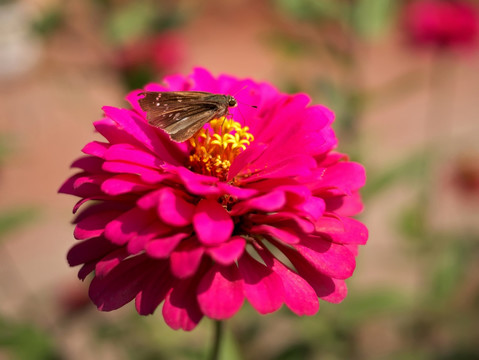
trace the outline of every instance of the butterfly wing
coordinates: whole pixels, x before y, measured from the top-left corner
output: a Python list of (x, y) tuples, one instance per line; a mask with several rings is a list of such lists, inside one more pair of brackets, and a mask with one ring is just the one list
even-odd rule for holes
[(216, 117), (224, 116), (227, 112), (228, 107), (226, 103), (226, 97), (223, 95), (217, 95), (205, 92), (188, 92), (147, 92), (143, 93), (145, 96), (139, 100), (140, 107), (147, 112), (147, 118), (150, 125), (161, 128), (169, 134), (173, 140), (180, 142), (184, 141), (195, 134), (204, 124)]

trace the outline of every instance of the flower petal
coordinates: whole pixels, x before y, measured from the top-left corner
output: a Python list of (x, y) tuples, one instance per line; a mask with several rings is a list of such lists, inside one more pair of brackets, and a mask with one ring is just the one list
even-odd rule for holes
[(94, 122), (93, 124), (95, 128), (110, 144), (127, 143), (132, 143), (142, 146), (130, 136), (121, 129), (116, 121), (108, 117)]
[[(113, 173), (124, 174), (137, 175), (132, 179), (136, 180), (136, 176), (139, 176), (139, 180), (140, 180), (149, 184), (155, 184), (160, 182), (164, 180), (168, 177), (166, 174), (162, 174), (158, 171), (142, 166), (125, 162), (117, 161), (105, 161), (102, 165), (102, 170)], [(136, 181), (140, 187), (142, 185), (140, 181)]]
[(241, 184), (246, 184), (257, 181), (261, 179), (266, 179), (283, 178), (299, 176), (305, 176), (310, 174), (312, 169), (316, 167), (316, 162), (312, 156), (306, 155), (296, 155), (292, 156), (280, 157), (272, 159), (268, 162), (264, 161), (252, 163), (249, 167), (243, 169), (239, 174), (239, 176), (243, 176), (240, 181)]
[(96, 237), (102, 235), (105, 229), (106, 225), (122, 213), (118, 211), (105, 211), (103, 212), (99, 212), (83, 218), (77, 223), (74, 231), (74, 235), (75, 239), (81, 240)]
[(279, 309), (283, 303), (284, 291), (281, 279), (277, 274), (270, 269), (252, 258), (249, 254), (245, 252), (238, 262), (238, 268), (243, 280), (245, 296), (255, 309), (261, 314), (265, 314), (273, 312)]
[(146, 245), (150, 240), (159, 238), (164, 237), (172, 231), (171, 227), (168, 226), (158, 221), (154, 221), (139, 231), (138, 231), (137, 235), (133, 235), (129, 240), (127, 246), (128, 252), (131, 254), (136, 254), (144, 250)]
[(249, 229), (251, 233), (256, 234), (266, 234), (277, 239), (286, 243), (293, 244), (298, 243), (300, 239), (293, 229), (282, 227), (284, 228), (267, 225), (256, 225), (258, 226), (253, 226)]
[(103, 182), (101, 186), (101, 190), (106, 194), (111, 195), (118, 195), (122, 194), (129, 193), (141, 192), (151, 190), (153, 186), (145, 184), (137, 175), (123, 174), (119, 175), (111, 176)]
[(249, 219), (255, 224), (270, 224), (274, 226), (294, 228), (299, 232), (306, 233), (312, 233), (315, 228), (312, 222), (301, 217), (295, 212), (287, 212), (282, 211), (271, 214), (272, 213), (264, 214), (253, 214), (249, 215)]
[(155, 239), (147, 243), (145, 248), (148, 255), (154, 258), (162, 259), (163, 258), (167, 258), (180, 242), (184, 239), (191, 235), (190, 232), (179, 232), (181, 233), (176, 233), (170, 236)]
[(162, 313), (166, 324), (175, 330), (182, 329), (186, 331), (190, 331), (194, 329), (203, 317), (203, 314), (198, 304), (195, 294), (196, 279), (193, 278), (188, 279), (176, 282), (172, 290), (167, 295), (163, 306)]
[(284, 291), (284, 302), (294, 313), (300, 316), (305, 315), (314, 315), (319, 309), (319, 302), (316, 293), (306, 280), (288, 268), (275, 258), (268, 251), (261, 249), (257, 250), (265, 263), (269, 267), (281, 278)]
[(240, 215), (253, 210), (258, 210), (267, 212), (276, 211), (282, 208), (286, 201), (286, 197), (283, 191), (273, 191), (264, 195), (236, 203), (230, 212), (231, 215), (235, 216)]
[(131, 239), (139, 234), (144, 228), (149, 226), (155, 219), (154, 215), (150, 212), (144, 211), (137, 208), (133, 208), (119, 216), (107, 224), (105, 228), (105, 237), (117, 245), (122, 245), (127, 243)]
[(147, 167), (154, 169), (158, 169), (164, 162), (157, 158), (156, 156), (149, 152), (138, 148), (130, 144), (116, 144), (109, 147), (105, 152), (103, 156), (104, 159), (110, 161), (123, 161)]
[(328, 295), (334, 292), (335, 288), (334, 283), (332, 278), (323, 274), (316, 268), (312, 266), (308, 263), (304, 261), (299, 257), (295, 257), (295, 261), (292, 261), (298, 272), (314, 289), (318, 297), (323, 297)]
[(134, 298), (140, 291), (148, 277), (154, 263), (150, 261), (144, 256), (139, 256), (124, 260), (104, 277), (94, 277), (90, 285), (89, 293), (90, 297), (100, 311), (109, 311), (117, 309), (134, 299)]
[(354, 219), (345, 217), (333, 216), (324, 216), (316, 222), (315, 227), (316, 232), (317, 232), (337, 243), (344, 244), (353, 244), (362, 245), (366, 244), (368, 237), (368, 231), (365, 225)]
[(191, 276), (197, 271), (202, 259), (204, 252), (204, 248), (200, 246), (196, 240), (191, 238), (181, 242), (179, 246), (171, 253), (170, 258), (171, 271), (174, 276), (178, 278), (186, 278)]
[(91, 262), (100, 259), (109, 253), (114, 251), (119, 248), (103, 237), (99, 237), (97, 238), (92, 238), (78, 243), (71, 248), (68, 252), (67, 256), (67, 260), (70, 266), (76, 266), (85, 263)]
[(258, 194), (258, 191), (255, 189), (242, 188), (228, 184), (228, 183), (221, 182), (217, 184), (218, 188), (224, 192), (226, 194), (232, 195), (234, 197), (241, 200), (249, 198)]
[(309, 263), (304, 261), (304, 259), (296, 253), (292, 252), (287, 252), (286, 255), (295, 267), (301, 277), (303, 278), (312, 286), (318, 297), (328, 302), (337, 303), (341, 302), (347, 294), (347, 288), (344, 280), (335, 279), (323, 274), (316, 268)]
[(322, 295), (318, 295), (321, 299), (327, 301), (331, 303), (338, 303), (342, 302), (347, 295), (348, 291), (347, 286), (344, 280), (338, 279), (332, 279), (332, 280), (334, 284), (334, 290), (326, 294)]
[(229, 265), (236, 261), (241, 255), (245, 249), (246, 241), (243, 237), (237, 236), (232, 236), (230, 240), (217, 246), (208, 248), (207, 253), (211, 256), (213, 260), (223, 265)]
[(106, 151), (110, 146), (110, 144), (103, 142), (96, 141), (92, 141), (83, 147), (82, 152), (88, 155), (96, 156), (100, 158), (103, 158), (104, 154)]
[(164, 169), (173, 173), (176, 173), (184, 186), (186, 187), (189, 192), (193, 194), (202, 196), (215, 195), (219, 195), (220, 191), (216, 185), (219, 180), (218, 178), (210, 176), (206, 176), (201, 174), (195, 173), (183, 167), (179, 167), (175, 168), (171, 166), (163, 166)]
[(102, 172), (102, 166), (104, 162), (104, 160), (97, 157), (89, 156), (83, 156), (85, 157), (81, 157), (76, 160), (71, 164), (71, 168), (78, 168), (86, 172), (91, 173), (95, 173)]
[(165, 299), (166, 295), (170, 292), (174, 283), (174, 279), (169, 272), (169, 264), (167, 260), (159, 260), (154, 271), (155, 272), (152, 276), (150, 281), (147, 282), (137, 295), (135, 299), (135, 304), (137, 311), (140, 315), (148, 315), (153, 313), (161, 302)]
[(365, 171), (363, 166), (357, 163), (351, 162), (340, 162), (338, 163), (318, 172), (317, 179), (314, 183), (313, 191), (317, 192), (326, 191), (332, 191), (329, 189), (338, 189), (334, 194), (345, 195), (351, 195), (353, 190), (354, 191), (365, 185), (366, 176)]
[[(172, 147), (167, 147), (158, 137), (154, 128), (148, 125), (146, 121), (138, 116), (134, 111), (106, 106), (102, 108), (106, 116), (114, 120), (117, 127), (121, 127), (122, 133), (122, 141), (109, 141), (113, 144), (123, 143), (127, 144), (131, 144), (141, 149), (147, 149), (164, 161), (175, 165), (180, 164), (178, 153), (175, 153)], [(96, 129), (105, 136), (101, 131)]]
[(347, 196), (330, 197), (325, 199), (326, 205), (326, 210), (329, 212), (333, 212), (341, 216), (353, 216), (360, 213), (363, 210), (364, 206), (362, 202), (361, 197), (358, 191), (353, 191), (351, 195)]
[[(67, 179), (62, 185), (58, 191), (60, 193), (68, 194), (73, 195), (80, 197), (87, 198), (85, 197), (95, 198), (99, 196), (104, 196), (100, 188), (99, 184), (106, 179), (106, 175), (101, 175), (90, 177), (85, 176), (85, 173), (79, 173)], [(85, 182), (83, 179), (87, 179), (90, 178), (90, 181), (86, 180)]]
[(99, 261), (98, 262), (95, 267), (95, 276), (100, 278), (105, 276), (112, 270), (117, 266), (128, 256), (128, 252), (123, 248), (120, 248), (115, 251), (110, 253)]
[(232, 317), (241, 307), (244, 301), (243, 286), (243, 282), (239, 273), (238, 268), (234, 265), (227, 266), (213, 265), (200, 281), (197, 291), (198, 302), (202, 312), (210, 318), (220, 320)]
[(178, 193), (169, 188), (164, 188), (158, 192), (158, 216), (166, 223), (170, 225), (179, 227), (191, 224), (195, 210), (195, 206), (187, 201)]
[(227, 211), (216, 201), (208, 199), (203, 199), (198, 204), (195, 210), (195, 213), (193, 217), (193, 225), (200, 241), (206, 245), (217, 245), (224, 242), (230, 238), (234, 227), (233, 221)]
[(355, 268), (356, 263), (353, 254), (344, 246), (324, 240), (319, 237), (308, 237), (306, 238), (302, 238), (301, 243), (294, 246), (303, 257), (307, 261), (319, 271), (325, 275), (339, 279), (345, 279), (351, 276)]
[(83, 281), (85, 280), (88, 275), (94, 271), (95, 267), (95, 262), (87, 262), (82, 266), (78, 272), (78, 278)]

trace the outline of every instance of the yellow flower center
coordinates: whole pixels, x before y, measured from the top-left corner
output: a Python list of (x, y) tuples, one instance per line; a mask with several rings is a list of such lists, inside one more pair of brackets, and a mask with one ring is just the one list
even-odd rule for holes
[(221, 117), (221, 118), (210, 121), (209, 126), (202, 129), (193, 137), (189, 140), (193, 150), (189, 158), (190, 169), (198, 173), (215, 176), (222, 180), (226, 180), (230, 166), (236, 156), (242, 152), (254, 139), (247, 126), (243, 127), (237, 122), (232, 119)]

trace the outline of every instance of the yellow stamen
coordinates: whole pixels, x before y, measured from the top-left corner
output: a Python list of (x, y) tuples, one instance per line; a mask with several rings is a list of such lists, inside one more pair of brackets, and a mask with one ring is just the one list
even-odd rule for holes
[(211, 128), (206, 127), (200, 130), (195, 136), (190, 139), (190, 143), (194, 150), (189, 157), (190, 168), (194, 171), (198, 173), (215, 176), (222, 180), (226, 180), (230, 166), (236, 156), (243, 151), (254, 139), (247, 126), (243, 127), (237, 122), (232, 119), (223, 117), (210, 121), (209, 125)]

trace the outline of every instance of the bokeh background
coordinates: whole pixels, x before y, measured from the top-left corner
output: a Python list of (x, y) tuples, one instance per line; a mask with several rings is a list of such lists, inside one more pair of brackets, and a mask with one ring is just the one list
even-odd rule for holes
[[(389, 0), (179, 0), (175, 1), (123, 0), (0, 0), (0, 359), (141, 359), (205, 359), (211, 339), (213, 324), (206, 319), (191, 333), (171, 331), (159, 315), (139, 317), (132, 304), (114, 313), (101, 313), (87, 300), (87, 285), (76, 279), (76, 270), (68, 267), (65, 257), (73, 242), (70, 210), (76, 199), (56, 193), (60, 185), (72, 173), (69, 166), (93, 135), (92, 122), (102, 116), (101, 106), (125, 106), (126, 92), (173, 72), (189, 73), (194, 66), (206, 67), (216, 75), (225, 73), (267, 81), (287, 92), (308, 92), (315, 103), (323, 103), (336, 112), (335, 129), (339, 138), (339, 149), (366, 166), (369, 181), (364, 191), (365, 210), (360, 218), (370, 229), (370, 240), (360, 251), (356, 272), (348, 282), (349, 295), (340, 305), (322, 302), (318, 315), (300, 319), (286, 310), (260, 317), (247, 305), (228, 323), (226, 341), (222, 349), (225, 359), (320, 360), (351, 359), (479, 359), (479, 65), (477, 12), (457, 18), (451, 10), (438, 17), (430, 7), (418, 21), (410, 7), (423, 1)], [(455, 2), (451, 0), (432, 0), (432, 4)], [(467, 2), (475, 11), (479, 3)]]

